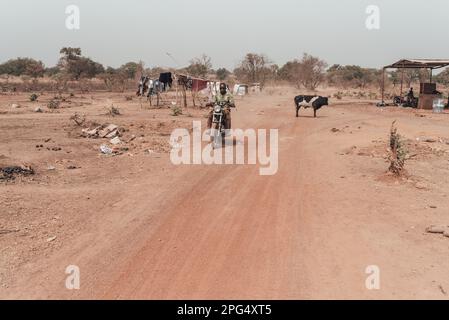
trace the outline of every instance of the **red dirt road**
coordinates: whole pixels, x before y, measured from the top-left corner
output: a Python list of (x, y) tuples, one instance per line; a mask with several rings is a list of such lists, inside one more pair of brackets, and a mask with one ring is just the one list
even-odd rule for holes
[[(346, 153), (353, 145), (359, 149), (372, 148), (374, 140), (387, 140), (391, 122), (397, 118), (400, 133), (411, 139), (425, 133), (449, 138), (448, 116), (427, 114), (425, 118), (415, 117), (411, 111), (383, 110), (370, 106), (331, 106), (319, 111), (317, 119), (312, 119), (310, 110), (300, 110), (301, 118), (295, 118), (292, 99), (285, 95), (248, 98), (240, 102), (238, 111), (233, 113), (233, 126), (239, 128), (279, 128), (279, 170), (275, 176), (260, 176), (258, 165), (206, 166), (172, 166), (167, 155), (142, 164), (144, 170), (126, 181), (111, 186), (115, 195), (80, 222), (80, 231), (57, 250), (19, 268), (9, 288), (0, 290), (0, 298), (189, 299), (352, 299), (429, 298), (446, 299), (449, 288), (449, 239), (424, 233), (427, 225), (448, 223), (449, 203), (447, 199), (448, 175), (448, 155), (423, 161), (411, 160), (408, 165), (409, 179), (394, 181), (385, 174), (388, 165), (380, 155)], [(67, 265), (79, 265), (81, 272), (81, 289), (70, 291), (64, 287)], [(380, 266), (380, 290), (367, 290), (365, 268), (371, 265)], [(415, 181), (427, 181), (430, 190), (421, 190), (414, 187)]]

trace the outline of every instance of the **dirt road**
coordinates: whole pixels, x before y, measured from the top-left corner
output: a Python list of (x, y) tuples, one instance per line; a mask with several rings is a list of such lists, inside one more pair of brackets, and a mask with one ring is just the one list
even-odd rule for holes
[[(448, 153), (409, 161), (407, 178), (397, 180), (386, 175), (387, 164), (384, 155), (391, 121), (397, 119), (400, 133), (412, 140), (425, 133), (448, 138), (447, 114), (416, 116), (409, 110), (384, 110), (366, 105), (334, 105), (320, 111), (316, 120), (310, 110), (301, 110), (301, 118), (295, 118), (291, 95), (277, 94), (249, 97), (239, 103), (239, 110), (233, 113), (233, 126), (237, 128), (279, 128), (279, 170), (275, 176), (260, 176), (258, 165), (198, 166), (175, 166), (170, 163), (168, 155), (141, 160), (131, 178), (121, 169), (120, 174), (109, 179), (106, 195), (91, 185), (85, 187), (95, 204), (88, 204), (81, 198), (71, 206), (82, 216), (75, 224), (76, 228), (62, 244), (47, 254), (27, 262), (13, 272), (7, 288), (1, 288), (0, 298), (77, 298), (210, 299), (273, 299), (358, 298), (362, 299), (423, 298), (447, 299), (449, 287), (449, 259), (445, 258), (449, 248), (449, 239), (424, 233), (428, 224), (449, 224), (448, 177)], [(76, 264), (81, 269), (81, 289), (70, 291), (65, 288), (65, 267)], [(368, 290), (365, 285), (367, 267), (372, 265), (380, 267), (380, 290)], [(427, 183), (426, 190), (415, 187), (418, 182)]]

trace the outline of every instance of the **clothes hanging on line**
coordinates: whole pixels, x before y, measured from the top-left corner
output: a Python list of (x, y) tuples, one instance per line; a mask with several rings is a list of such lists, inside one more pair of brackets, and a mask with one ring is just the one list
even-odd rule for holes
[(164, 91), (170, 89), (172, 86), (173, 81), (172, 77), (172, 73), (170, 72), (166, 72), (164, 73), (160, 73), (159, 80), (164, 86)]
[(193, 79), (192, 84), (192, 91), (193, 91), (197, 92), (203, 90), (207, 88), (207, 81), (199, 79)]
[(150, 80), (149, 83), (148, 97), (155, 95), (159, 93), (164, 92), (164, 84), (157, 79), (155, 80)]
[(150, 80), (148, 76), (141, 76), (140, 80), (138, 84), (138, 89), (136, 93), (139, 96), (143, 96), (148, 88), (148, 83)]

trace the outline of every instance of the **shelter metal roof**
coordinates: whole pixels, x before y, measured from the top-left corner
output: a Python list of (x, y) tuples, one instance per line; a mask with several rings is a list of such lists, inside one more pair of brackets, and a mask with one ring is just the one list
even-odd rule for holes
[(422, 68), (435, 69), (442, 68), (448, 66), (449, 66), (449, 59), (403, 59), (390, 65), (384, 67), (384, 69), (391, 68)]

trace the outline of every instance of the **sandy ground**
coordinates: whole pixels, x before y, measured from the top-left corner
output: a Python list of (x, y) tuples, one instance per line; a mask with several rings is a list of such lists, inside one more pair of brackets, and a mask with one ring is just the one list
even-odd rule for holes
[[(238, 110), (233, 113), (233, 127), (238, 128), (279, 128), (279, 170), (275, 176), (259, 176), (259, 165), (173, 165), (169, 158), (169, 135), (174, 128), (191, 128), (193, 119), (205, 121), (206, 110), (190, 109), (177, 117), (171, 116), (169, 109), (142, 108), (137, 98), (126, 102), (123, 94), (97, 93), (71, 96), (55, 111), (34, 112), (35, 106), (44, 106), (51, 96), (43, 95), (38, 102), (29, 102), (26, 95), (0, 95), (0, 166), (28, 164), (37, 172), (33, 175), (0, 182), (0, 298), (125, 299), (135, 298), (152, 299), (411, 299), (425, 298), (447, 299), (449, 290), (449, 238), (424, 232), (429, 225), (449, 225), (449, 125), (449, 115), (398, 108), (377, 108), (362, 101), (331, 100), (332, 105), (319, 111), (317, 119), (312, 118), (312, 110), (300, 110), (300, 118), (294, 118), (293, 89), (272, 89), (266, 93), (238, 99)], [(400, 134), (406, 139), (411, 158), (406, 163), (407, 175), (398, 179), (387, 174), (387, 148), (391, 123), (395, 120)], [(109, 139), (90, 139), (81, 136), (82, 127), (113, 123), (123, 128), (122, 140), (126, 148), (120, 156), (101, 155), (98, 147)], [(67, 290), (65, 268), (70, 265), (80, 266), (81, 290)], [(376, 265), (380, 270), (380, 290), (368, 290), (365, 285), (367, 266)], [(76, 112), (86, 114), (87, 123), (80, 127), (69, 119)], [(105, 114), (105, 107), (113, 104), (120, 107), (121, 115), (113, 117)], [(20, 108), (10, 108), (13, 103), (20, 104)]]

